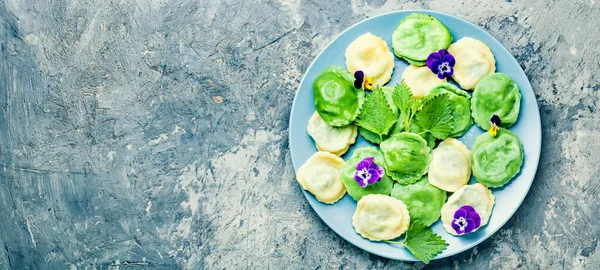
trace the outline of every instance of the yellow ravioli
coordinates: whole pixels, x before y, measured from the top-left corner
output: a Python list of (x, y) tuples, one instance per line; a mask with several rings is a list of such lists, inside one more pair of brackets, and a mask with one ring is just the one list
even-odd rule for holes
[(319, 151), (309, 158), (297, 171), (296, 178), (299, 184), (306, 190), (313, 194), (321, 202), (329, 204), (333, 204), (343, 197), (346, 192), (346, 190), (341, 178), (341, 170), (345, 163), (343, 159), (331, 153), (327, 152)]

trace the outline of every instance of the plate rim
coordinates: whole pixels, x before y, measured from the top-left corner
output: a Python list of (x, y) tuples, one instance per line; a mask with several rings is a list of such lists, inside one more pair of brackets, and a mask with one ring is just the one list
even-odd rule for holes
[[(514, 56), (501, 42), (484, 29), (473, 23), (460, 17), (450, 14), (433, 10), (419, 9), (407, 9), (405, 10), (396, 10), (384, 13), (358, 21), (347, 28), (338, 34), (325, 46), (321, 50), (314, 58), (311, 63), (306, 69), (296, 90), (290, 111), (288, 130), (288, 140), (291, 160), (294, 171), (294, 179), (298, 168), (295, 165), (292, 144), (292, 122), (299, 93), (306, 80), (308, 72), (325, 51), (340, 37), (360, 24), (380, 17), (397, 14), (423, 12), (434, 15), (441, 15), (451, 17), (461, 21), (474, 27), (480, 31), (486, 36), (498, 42), (500, 48), (511, 56), (509, 61), (518, 66), (525, 76), (527, 80), (527, 84), (532, 91), (534, 96), (536, 117), (539, 123), (538, 127), (540, 139), (538, 146), (537, 158), (535, 159), (533, 179), (529, 182), (526, 193), (520, 200), (517, 207), (513, 209), (505, 220), (501, 222), (501, 225), (494, 229), (487, 235), (471, 243), (464, 246), (461, 250), (452, 252), (445, 254), (438, 254), (431, 261), (453, 256), (475, 247), (497, 233), (514, 215), (530, 192), (532, 184), (536, 177), (541, 155), (541, 149), (543, 138), (543, 133), (538, 101), (533, 90), (530, 80), (526, 73)], [(308, 198), (309, 194), (305, 190), (301, 189), (305, 198), (313, 210), (321, 220), (325, 224), (340, 237), (349, 243), (365, 252), (389, 259), (401, 261), (421, 261), (413, 257), (409, 260), (389, 257), (375, 250), (367, 250), (361, 246), (356, 244), (349, 240), (323, 218), (321, 213), (315, 209), (314, 202)], [(399, 58), (394, 55), (395, 59)]]

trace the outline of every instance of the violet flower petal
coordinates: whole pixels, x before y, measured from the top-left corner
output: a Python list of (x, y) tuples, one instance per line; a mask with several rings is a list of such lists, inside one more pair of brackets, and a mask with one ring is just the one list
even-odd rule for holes
[(464, 228), (464, 233), (470, 233), (478, 227), (475, 226), (475, 222), (472, 219), (468, 218), (466, 220), (466, 226)]
[(437, 65), (433, 63), (435, 62), (433, 61), (440, 61), (441, 63), (442, 58), (440, 54), (436, 52), (433, 52), (427, 57), (426, 62), (427, 67), (433, 70)]
[(354, 87), (358, 89), (362, 88), (364, 80), (364, 72), (360, 70), (356, 71), (354, 74), (355, 81), (354, 79)]
[(371, 167), (372, 162), (366, 159), (364, 159), (358, 163), (356, 167), (356, 171), (361, 171), (359, 170), (367, 169)]
[(448, 63), (448, 64), (450, 67), (454, 67), (455, 63), (455, 59), (451, 54), (447, 54), (443, 56), (442, 61)]
[(462, 207), (460, 208), (456, 211), (454, 215), (454, 219), (458, 219), (462, 217), (465, 218), (466, 218), (468, 213), (467, 210)]
[(354, 178), (357, 183), (362, 187), (366, 187), (367, 183), (366, 178), (365, 180), (366, 173), (366, 169), (362, 169), (364, 170), (357, 170), (355, 173)]
[(377, 182), (381, 177), (378, 173), (376, 169), (369, 169), (368, 171), (370, 178), (367, 179), (367, 184), (371, 185)]
[(453, 220), (451, 224), (451, 226), (457, 234), (464, 234), (464, 228), (461, 226), (459, 224), (457, 220)]

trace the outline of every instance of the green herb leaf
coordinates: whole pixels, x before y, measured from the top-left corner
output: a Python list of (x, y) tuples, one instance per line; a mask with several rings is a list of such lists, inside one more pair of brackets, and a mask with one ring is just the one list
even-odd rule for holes
[(421, 110), (416, 113), (414, 122), (426, 132), (428, 132), (438, 139), (444, 140), (453, 132), (453, 111), (451, 102), (448, 94), (440, 94), (425, 101)]
[(418, 222), (416, 222), (411, 224), (406, 234), (405, 240), (402, 244), (412, 253), (414, 257), (428, 264), (431, 259), (448, 247), (448, 243), (438, 235), (434, 233), (432, 229)]
[(413, 95), (410, 89), (404, 81), (396, 85), (394, 90), (393, 99), (395, 104), (399, 109), (404, 126), (404, 130), (408, 132), (410, 128), (411, 121), (414, 115), (421, 105), (421, 100), (413, 98)]
[(356, 119), (356, 123), (361, 127), (376, 134), (382, 141), (383, 135), (387, 135), (394, 124), (395, 124), (398, 119), (398, 114), (394, 113), (384, 94), (382, 89), (379, 86), (366, 96), (365, 100)]

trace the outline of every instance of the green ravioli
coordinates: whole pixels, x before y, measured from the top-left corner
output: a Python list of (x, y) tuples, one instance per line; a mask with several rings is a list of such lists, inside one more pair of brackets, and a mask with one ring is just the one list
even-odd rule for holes
[(394, 184), (391, 194), (391, 196), (402, 201), (407, 205), (412, 223), (418, 220), (426, 226), (430, 226), (440, 218), (441, 213), (441, 209), (447, 198), (446, 192), (430, 184), (429, 184), (427, 176), (425, 176), (415, 183), (408, 185)]
[(351, 123), (355, 119), (364, 100), (364, 90), (354, 88), (353, 82), (354, 80), (353, 76), (343, 68), (335, 66), (330, 66), (318, 75), (313, 83), (314, 99), (316, 110), (326, 123), (331, 126), (338, 127), (345, 126)]
[(524, 157), (522, 144), (516, 135), (507, 129), (500, 128), (496, 137), (493, 137), (487, 132), (477, 137), (471, 151), (471, 158), (473, 174), (478, 182), (484, 185), (492, 188), (501, 187), (507, 183), (520, 172)]
[(432, 156), (426, 140), (416, 134), (403, 132), (392, 136), (380, 144), (380, 147), (384, 157), (386, 168), (385, 167), (386, 174), (390, 176), (401, 184), (410, 184), (415, 182), (420, 179), (427, 171)]
[(471, 108), (470, 95), (466, 92), (449, 83), (443, 83), (433, 88), (427, 95), (425, 99), (432, 97), (439, 94), (447, 93), (452, 106), (453, 114), (453, 129), (451, 137), (459, 137), (463, 135), (473, 124), (473, 120), (471, 116)]
[(384, 175), (379, 181), (372, 185), (369, 185), (363, 188), (354, 179), (357, 164), (365, 158), (370, 157), (374, 157), (374, 163), (385, 169), (385, 166), (383, 156), (381, 152), (375, 147), (363, 147), (355, 150), (350, 158), (346, 162), (341, 171), (342, 180), (348, 193), (354, 200), (358, 201), (364, 196), (370, 194), (378, 194), (389, 195), (392, 189), (393, 181), (388, 175)]
[(493, 73), (482, 78), (478, 83), (473, 93), (471, 104), (472, 115), (476, 124), (485, 130), (490, 130), (490, 120), (493, 115), (498, 115), (501, 120), (501, 127), (509, 128), (516, 122), (519, 115), (520, 108), (521, 94), (518, 86), (514, 83), (512, 79), (505, 74), (501, 73)]
[(396, 56), (404, 59), (410, 63), (417, 66), (424, 66), (426, 60), (430, 53), (439, 51), (439, 50), (448, 48), (452, 41), (452, 37), (447, 27), (435, 18), (426, 14), (416, 13), (412, 13), (400, 21), (392, 36), (392, 46)]

